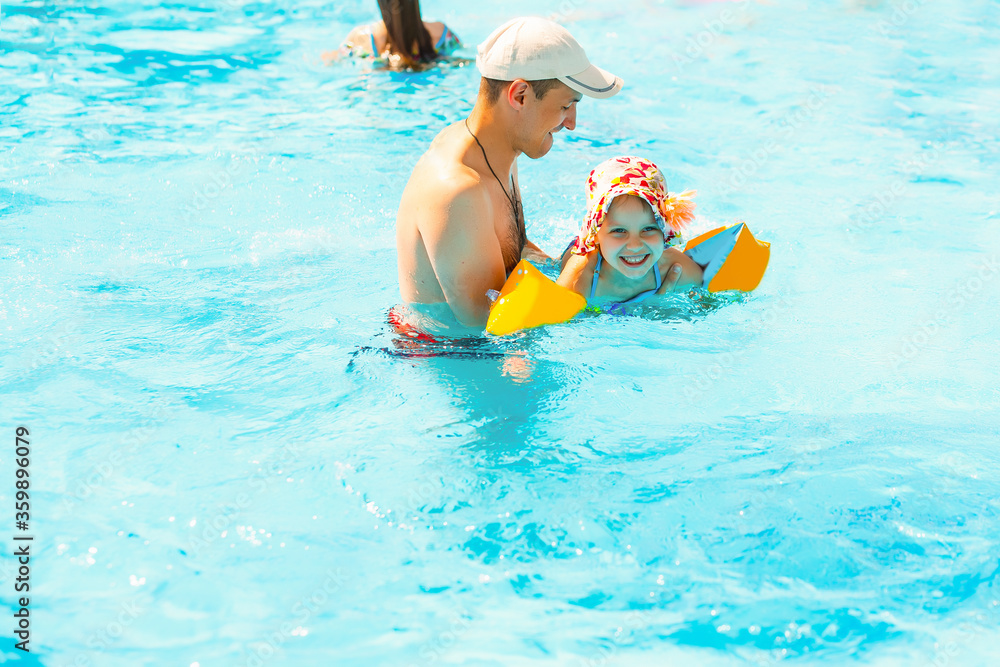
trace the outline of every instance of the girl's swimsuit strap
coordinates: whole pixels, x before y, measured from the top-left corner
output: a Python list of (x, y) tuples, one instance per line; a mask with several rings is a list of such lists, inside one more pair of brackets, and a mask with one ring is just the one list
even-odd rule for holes
[(592, 287), (588, 301), (592, 301), (596, 294), (596, 290), (598, 282), (599, 274), (600, 269), (602, 264), (602, 256), (598, 251), (598, 259), (595, 268), (593, 276)]

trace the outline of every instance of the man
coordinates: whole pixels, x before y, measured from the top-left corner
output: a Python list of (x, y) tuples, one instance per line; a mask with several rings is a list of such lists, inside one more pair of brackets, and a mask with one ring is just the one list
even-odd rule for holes
[(402, 196), (397, 217), (398, 275), (402, 299), (443, 322), (452, 319), (465, 326), (483, 328), (489, 316), (488, 289), (499, 289), (522, 256), (545, 260), (549, 257), (527, 239), (517, 180), (516, 158), (522, 153), (537, 160), (552, 148), (554, 134), (564, 129), (572, 131), (576, 123), (576, 107), (583, 95), (604, 99), (619, 92), (623, 80), (590, 64), (582, 47), (563, 26), (542, 18), (518, 18), (499, 27), (478, 47), (477, 66), (483, 76), (475, 106), (468, 118), (444, 129), (417, 163)]

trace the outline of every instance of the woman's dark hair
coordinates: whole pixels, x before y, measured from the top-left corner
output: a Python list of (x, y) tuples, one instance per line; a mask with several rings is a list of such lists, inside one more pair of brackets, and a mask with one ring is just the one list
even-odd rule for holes
[(421, 16), (418, 0), (378, 0), (378, 4), (387, 32), (388, 40), (387, 45), (391, 56), (390, 63), (394, 60), (402, 67), (419, 69), (421, 65), (434, 62), (438, 57), (429, 33), (424, 26)]

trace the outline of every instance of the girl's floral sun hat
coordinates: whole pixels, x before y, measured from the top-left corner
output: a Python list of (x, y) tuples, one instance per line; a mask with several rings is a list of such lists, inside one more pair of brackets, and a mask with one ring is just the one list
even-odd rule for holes
[(573, 247), (573, 254), (585, 255), (595, 249), (597, 244), (597, 233), (606, 218), (610, 206), (616, 197), (623, 195), (632, 195), (642, 198), (650, 205), (657, 223), (664, 235), (666, 246), (678, 241), (681, 232), (694, 218), (695, 204), (692, 200), (697, 191), (687, 190), (679, 194), (669, 193), (663, 175), (653, 162), (633, 155), (608, 159), (589, 173), (587, 184), (588, 202), (588, 212), (580, 233)]

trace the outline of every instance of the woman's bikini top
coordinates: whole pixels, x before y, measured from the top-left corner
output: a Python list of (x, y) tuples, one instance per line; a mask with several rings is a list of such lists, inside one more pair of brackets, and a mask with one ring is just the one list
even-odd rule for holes
[(449, 55), (456, 50), (461, 47), (461, 43), (458, 37), (445, 25), (441, 35), (434, 47), (438, 54), (444, 56)]
[[(639, 302), (655, 294), (662, 284), (661, 276), (658, 263), (654, 263), (654, 271), (656, 286), (652, 289), (640, 293), (627, 300), (620, 302), (622, 304), (629, 304)], [(599, 272), (602, 265), (603, 256), (598, 253), (598, 257), (593, 276), (591, 292), (588, 301), (592, 301), (595, 297), (598, 282)]]
[[(440, 37), (433, 47), (441, 57), (449, 55), (460, 47), (461, 43), (458, 37), (445, 25)], [(373, 56), (378, 57), (379, 52), (376, 46), (375, 38), (372, 30), (369, 30), (371, 46)]]

